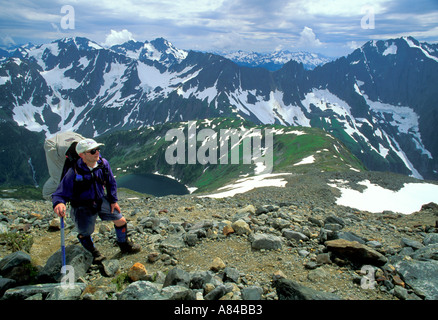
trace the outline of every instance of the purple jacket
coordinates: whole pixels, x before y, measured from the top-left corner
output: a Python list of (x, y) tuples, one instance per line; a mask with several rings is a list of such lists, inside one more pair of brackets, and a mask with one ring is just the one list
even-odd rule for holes
[(98, 167), (91, 170), (89, 169), (82, 159), (79, 159), (76, 166), (76, 172), (74, 168), (69, 169), (55, 191), (52, 195), (52, 199), (53, 207), (60, 203), (64, 203), (71, 202), (72, 206), (77, 206), (79, 204), (88, 204), (94, 201), (100, 201), (105, 195), (105, 190), (106, 188), (108, 201), (112, 203), (118, 202), (117, 193), (117, 185), (109, 164), (107, 160), (103, 158), (99, 158), (98, 163)]

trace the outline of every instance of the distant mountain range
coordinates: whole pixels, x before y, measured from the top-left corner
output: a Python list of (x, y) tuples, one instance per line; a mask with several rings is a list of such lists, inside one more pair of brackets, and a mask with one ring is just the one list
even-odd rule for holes
[(438, 145), (436, 124), (438, 120), (438, 45), (422, 43), (411, 37), (368, 42), (347, 56), (313, 67), (290, 59), (277, 71), (240, 65), (245, 63), (256, 65), (260, 57), (249, 59), (246, 53), (227, 57), (210, 53), (179, 50), (163, 38), (142, 42), (131, 41), (107, 49), (88, 39), (78, 37), (61, 39), (37, 46), (25, 46), (4, 53), (0, 65), (0, 136), (2, 157), (0, 168), (5, 169), (12, 165), (21, 169), (1, 170), (0, 183), (39, 181), (46, 174), (40, 160), (44, 158), (35, 142), (60, 131), (73, 130), (87, 136), (94, 137), (115, 131), (151, 126), (159, 124), (210, 118), (242, 118), (257, 124), (275, 124), (321, 128), (343, 142), (369, 170), (392, 171), (426, 179), (438, 179)]
[(265, 53), (265, 54), (254, 52), (245, 52), (240, 50), (228, 53), (217, 53), (241, 66), (254, 67), (260, 67), (265, 68), (271, 71), (275, 71), (281, 69), (283, 65), (292, 60), (303, 64), (303, 67), (308, 70), (312, 70), (316, 67), (334, 60), (333, 58), (329, 58), (316, 53), (302, 52), (278, 51), (271, 53)]

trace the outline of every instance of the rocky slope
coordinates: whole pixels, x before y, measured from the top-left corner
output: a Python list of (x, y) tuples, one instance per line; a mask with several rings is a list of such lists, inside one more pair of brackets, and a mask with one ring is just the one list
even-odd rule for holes
[[(336, 173), (289, 176), (286, 188), (261, 188), (229, 198), (216, 199), (194, 195), (157, 197), (144, 196), (134, 197), (131, 193), (120, 192), (120, 204), (129, 223), (131, 239), (143, 246), (142, 252), (131, 255), (120, 255), (111, 223), (98, 222), (94, 238), (97, 247), (107, 258), (103, 266), (91, 264), (91, 257), (80, 249), (72, 223), (68, 220), (66, 230), (67, 262), (74, 264), (78, 286), (64, 292), (59, 285), (60, 253), (60, 232), (49, 202), (21, 200), (0, 200), (0, 235), (2, 243), (0, 253), (0, 295), (5, 299), (80, 299), (95, 300), (178, 299), (231, 300), (336, 299), (349, 300), (438, 299), (438, 205), (430, 204), (409, 216), (387, 211), (377, 214), (336, 205), (335, 201), (338, 191), (326, 184)], [(355, 176), (357, 180), (366, 178), (396, 191), (410, 178), (375, 173), (362, 173)], [(30, 237), (34, 240), (29, 252), (14, 252), (11, 243), (25, 244)]]

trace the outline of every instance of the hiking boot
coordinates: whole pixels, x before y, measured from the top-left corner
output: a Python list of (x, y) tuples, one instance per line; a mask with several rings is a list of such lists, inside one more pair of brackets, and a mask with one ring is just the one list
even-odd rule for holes
[(78, 238), (83, 247), (92, 254), (93, 258), (93, 262), (94, 264), (98, 264), (102, 262), (102, 261), (106, 259), (106, 257), (104, 256), (95, 248), (94, 243), (91, 237), (92, 236), (86, 236), (78, 235)]
[(133, 244), (130, 240), (129, 242), (128, 235), (127, 237), (128, 231), (127, 224), (124, 225), (119, 227), (115, 226), (114, 225), (115, 229), (117, 238), (117, 242), (120, 248), (122, 253), (136, 253), (141, 251), (141, 249), (140, 245)]
[(141, 246), (137, 244), (135, 244), (130, 241), (125, 241), (127, 242), (118, 242), (118, 245), (122, 253), (127, 253), (131, 254), (140, 252), (141, 250)]
[(105, 261), (106, 257), (100, 253), (97, 249), (95, 249), (92, 251), (91, 252), (93, 256), (93, 263), (96, 264), (101, 264), (104, 259)]

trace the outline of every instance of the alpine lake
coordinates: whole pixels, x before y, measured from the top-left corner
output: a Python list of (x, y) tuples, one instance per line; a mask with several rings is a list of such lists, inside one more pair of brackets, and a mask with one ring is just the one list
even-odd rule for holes
[(129, 174), (116, 179), (118, 187), (128, 188), (128, 189), (142, 193), (149, 194), (158, 197), (170, 195), (182, 195), (190, 193), (186, 186), (174, 179), (165, 176), (154, 174)]

